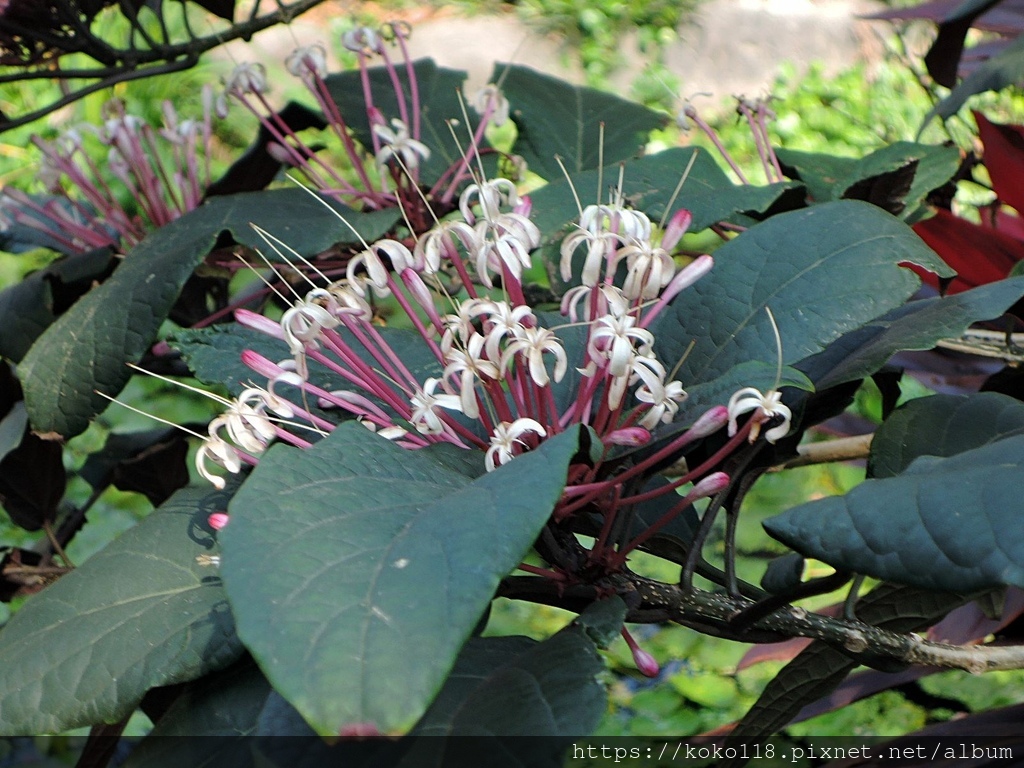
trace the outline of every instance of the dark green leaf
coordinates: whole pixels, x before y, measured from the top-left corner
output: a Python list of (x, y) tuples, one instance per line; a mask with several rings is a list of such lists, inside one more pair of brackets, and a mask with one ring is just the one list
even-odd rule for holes
[(102, 248), (83, 254), (68, 256), (30, 275), (20, 282), (0, 291), (0, 326), (4, 329), (0, 337), (0, 356), (19, 363), (35, 341), (68, 305), (90, 289), (94, 281), (103, 279), (112, 271), (110, 249)]
[[(451, 167), (463, 160), (461, 147), (469, 145), (468, 131), (475, 131), (480, 121), (473, 108), (467, 108), (471, 126), (466, 126), (459, 95), (463, 90), (467, 72), (439, 67), (431, 58), (417, 60), (411, 63), (417, 83), (421, 107), (421, 134), (416, 137), (413, 125), (408, 126), (413, 138), (418, 138), (430, 149), (430, 158), (421, 161), (419, 173), (422, 181), (432, 185)], [(372, 154), (373, 142), (360, 73), (357, 69), (329, 75), (326, 79), (327, 87), (342, 116), (360, 144)], [(390, 121), (402, 116), (390, 73), (383, 67), (372, 67), (368, 72), (374, 106), (382, 113), (389, 129), (393, 128)], [(405, 67), (398, 66), (398, 75), (409, 110), (412, 115), (409, 81)], [(457, 143), (448, 127), (448, 121), (457, 121), (456, 129)], [(481, 150), (488, 146), (483, 139), (478, 146)]]
[(900, 141), (877, 150), (861, 159), (836, 157), (827, 154), (775, 148), (785, 174), (806, 183), (811, 198), (820, 203), (840, 199), (863, 199), (878, 204), (874, 199), (851, 193), (858, 185), (904, 169), (916, 161), (910, 176), (912, 180), (908, 188), (894, 198), (892, 202), (903, 202), (904, 218), (914, 213), (929, 192), (942, 186), (954, 176), (960, 164), (959, 150), (955, 147), (929, 145)]
[(837, 184), (849, 177), (851, 169), (859, 162), (855, 158), (841, 157), (825, 153), (808, 152), (781, 147), (773, 147), (785, 175), (805, 184), (810, 198), (817, 202), (826, 202), (834, 200), (834, 190)]
[(789, 553), (770, 561), (761, 580), (761, 586), (768, 592), (774, 594), (783, 594), (789, 592), (800, 584), (802, 580), (805, 566), (805, 558), (795, 553)]
[(625, 603), (617, 595), (594, 603), (574, 620), (574, 625), (582, 628), (591, 641), (600, 648), (607, 648), (620, 634), (627, 611)]
[(940, 339), (958, 337), (974, 322), (995, 318), (1016, 302), (1024, 292), (1024, 277), (1007, 279), (944, 298), (937, 297), (913, 302), (893, 310), (864, 327), (848, 333), (829, 346), (825, 351), (800, 363), (800, 368), (808, 374), (819, 390), (863, 378), (880, 369), (892, 355), (899, 351), (932, 349)]
[(987, 392), (968, 395), (938, 395), (912, 400), (895, 411), (877, 431), (872, 442), (867, 475), (878, 478), (892, 477), (901, 473), (919, 456), (949, 457), (1024, 432), (1024, 403), (1002, 394)]
[[(43, 439), (26, 429), (22, 434), (20, 443), (6, 454), (0, 464), (0, 503), (7, 514), (16, 525), (30, 531), (40, 530), (45, 523), (54, 521), (66, 487), (66, 472), (63, 461), (63, 452), (61, 444), (55, 441)], [(17, 419), (17, 406), (12, 411)]]
[(159, 506), (177, 490), (188, 485), (190, 477), (187, 465), (188, 443), (186, 434), (177, 429), (160, 429), (133, 433), (111, 433), (100, 451), (89, 456), (79, 473), (98, 492), (111, 484), (120, 490), (141, 493), (155, 506)]
[(964, 0), (957, 4), (953, 11), (942, 17), (937, 37), (925, 57), (925, 62), (928, 72), (937, 83), (951, 89), (955, 84), (966, 37), (975, 20), (979, 16), (1004, 0)]
[(385, 734), (408, 729), (429, 705), (501, 578), (516, 566), (548, 517), (563, 488), (569, 459), (578, 450), (576, 431), (554, 437), (501, 468), (475, 480), (451, 468), (451, 454), (435, 456), (431, 450), (406, 451), (354, 424), (343, 424), (309, 450), (299, 451), (282, 446), (271, 448), (232, 504), (232, 523), (222, 534), (226, 554), (223, 572), (241, 636), (273, 684), (321, 734), (336, 734), (344, 727), (371, 725)]
[(565, 751), (573, 739), (592, 732), (606, 709), (606, 694), (595, 678), (605, 668), (591, 640), (581, 626), (572, 625), (540, 644), (521, 637), (473, 638), (465, 647), (444, 687), (411, 738), (418, 736), (400, 765), (404, 767), (492, 765), (504, 768), (557, 768), (564, 764)]
[(13, 450), (21, 444), (27, 424), (27, 413), (23, 401), (16, 401), (7, 413), (0, 421), (0, 463)]
[(978, 590), (1004, 585), (1024, 586), (1024, 535), (1019, 524), (1020, 473), (1024, 467), (1024, 435), (1017, 435), (945, 458), (919, 457), (900, 476), (868, 480), (845, 495), (805, 503), (763, 523), (769, 533), (797, 551), (841, 569), (929, 589)]
[(512, 117), (518, 132), (512, 151), (525, 159), (530, 170), (549, 180), (561, 179), (563, 173), (555, 158), (560, 158), (570, 174), (597, 168), (601, 160), (600, 126), (604, 125), (603, 142), (603, 161), (606, 166), (637, 155), (644, 147), (652, 130), (662, 127), (668, 122), (666, 117), (643, 106), (607, 92), (568, 83), (525, 66), (497, 63), (490, 81), (499, 83), (510, 104)]
[[(159, 746), (190, 741), (206, 742), (208, 737), (239, 739), (257, 732), (257, 721), (267, 698), (272, 692), (271, 687), (250, 657), (244, 656), (232, 665), (187, 684), (150, 734), (152, 742), (164, 742)], [(128, 764), (133, 767), (147, 765), (168, 765), (158, 761), (154, 752), (144, 741), (133, 752)], [(179, 761), (179, 765), (199, 766), (201, 762)], [(208, 749), (208, 744), (196, 743), (197, 748)], [(159, 754), (166, 759), (168, 755), (163, 749)], [(187, 737), (173, 740), (166, 737)]]
[[(355, 235), (318, 200), (299, 188), (218, 197), (149, 236), (126, 256), (122, 264), (106, 282), (86, 295), (39, 337), (19, 368), (30, 419), (35, 430), (71, 437), (83, 431), (91, 418), (109, 405), (101, 393), (115, 396), (133, 374), (125, 364), (139, 359), (153, 340), (188, 277), (209, 252), (222, 231), (230, 231), (235, 241), (263, 248), (265, 244), (249, 225), (254, 221), (304, 255), (317, 254), (337, 242), (352, 242)], [(378, 238), (400, 215), (397, 210), (360, 214), (332, 203), (368, 241)]]
[[(780, 671), (768, 684), (756, 702), (729, 735), (726, 741), (726, 748), (736, 744), (750, 744), (762, 742), (778, 731), (794, 718), (805, 705), (826, 695), (836, 688), (857, 665), (856, 661), (823, 643), (814, 643), (803, 651)], [(742, 761), (729, 761), (726, 766), (742, 765)]]
[(764, 307), (770, 307), (781, 335), (784, 359), (793, 362), (819, 351), (835, 339), (901, 304), (917, 289), (920, 280), (909, 270), (896, 266), (902, 262), (914, 263), (946, 276), (951, 272), (906, 225), (871, 205), (856, 201), (839, 201), (776, 216), (748, 230), (716, 251), (714, 269), (692, 287), (683, 292), (656, 322), (657, 353), (662, 360), (678, 360), (686, 354), (678, 378), (689, 385), (711, 382), (745, 361), (771, 361), (777, 353), (772, 323)]
[(921, 131), (936, 115), (945, 120), (956, 114), (971, 96), (988, 91), (998, 91), (1009, 86), (1018, 85), (1024, 78), (1024, 34), (1015, 40), (994, 56), (983, 62), (969, 75), (953, 88), (947, 97), (940, 102), (923, 119)]
[(585, 628), (575, 623), (540, 644), (521, 637), (473, 638), (465, 647), (440, 694), (417, 727), (415, 734), (425, 736), (454, 736), (521, 735), (570, 737), (590, 733), (597, 724), (605, 707), (605, 692), (595, 679), (604, 666)]
[(0, 630), (0, 655), (6, 660), (0, 672), (0, 729), (9, 735), (57, 732), (103, 722), (114, 722), (130, 714), (150, 688), (196, 679), (232, 662), (242, 653), (216, 568), (199, 563), (196, 557), (217, 551), (211, 534), (205, 527), (205, 517), (226, 503), (226, 494), (191, 488), (179, 492), (163, 506), (82, 565), (32, 599)]

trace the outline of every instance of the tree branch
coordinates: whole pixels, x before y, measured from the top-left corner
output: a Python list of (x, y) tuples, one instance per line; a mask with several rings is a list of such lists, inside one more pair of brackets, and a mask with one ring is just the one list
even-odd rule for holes
[[(750, 630), (733, 627), (734, 618), (754, 605), (752, 601), (694, 589), (686, 593), (675, 585), (658, 582), (633, 574), (624, 574), (624, 578), (640, 597), (639, 610), (665, 612), (673, 621), (716, 636), (743, 642), (765, 642), (759, 636), (804, 637), (821, 641), (844, 652), (862, 663), (873, 666), (883, 660), (964, 670), (976, 674), (991, 671), (1024, 668), (1024, 646), (957, 646), (926, 641), (915, 634), (901, 634), (860, 622), (824, 616), (796, 607), (783, 608), (752, 623)], [(628, 622), (636, 619), (631, 615), (627, 615)]]
[(818, 464), (857, 460), (868, 458), (874, 434), (866, 434), (801, 445), (797, 448), (798, 456), (772, 468), (774, 471)]
[[(0, 118), (0, 133), (30, 123), (90, 94), (121, 82), (187, 69), (198, 63), (201, 54), (236, 39), (248, 40), (256, 33), (277, 24), (290, 22), (293, 18), (318, 5), (325, 0), (297, 0), (288, 5), (279, 2), (277, 9), (262, 16), (252, 16), (249, 20), (233, 25), (224, 31), (174, 44), (160, 45), (150, 39), (150, 49), (112, 49), (90, 31), (83, 34), (78, 49), (105, 66), (93, 69), (79, 68), (68, 70), (67, 76), (76, 79), (103, 78), (98, 82), (75, 89), (41, 108), (20, 116), (8, 119)], [(29, 69), (19, 76), (3, 75), (2, 82), (15, 82), (21, 79), (36, 79), (43, 76), (52, 79), (61, 79), (62, 71), (48, 67), (41, 69)], [(8, 32), (37, 39), (46, 32), (38, 30), (20, 30), (0, 17), (0, 32)], [(53, 41), (53, 47), (67, 46), (67, 41), (62, 38)], [(258, 10), (259, 2), (253, 7)]]

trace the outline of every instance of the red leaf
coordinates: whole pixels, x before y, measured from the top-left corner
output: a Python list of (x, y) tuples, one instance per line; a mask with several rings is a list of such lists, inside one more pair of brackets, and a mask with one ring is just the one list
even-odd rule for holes
[(974, 112), (984, 149), (983, 158), (995, 191), (1001, 201), (1016, 208), (1018, 212), (1024, 213), (1024, 127), (994, 123), (978, 112)]
[[(1004, 233), (966, 221), (943, 209), (939, 209), (934, 217), (914, 225), (914, 230), (947, 264), (958, 272), (946, 292), (951, 294), (1000, 280), (1006, 277), (1017, 262), (1024, 260), (1024, 242)], [(935, 276), (923, 270), (914, 269), (930, 285), (938, 285)]]

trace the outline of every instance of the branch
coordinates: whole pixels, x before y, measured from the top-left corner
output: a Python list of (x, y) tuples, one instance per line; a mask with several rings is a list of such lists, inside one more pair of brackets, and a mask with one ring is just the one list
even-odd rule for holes
[(198, 58), (194, 59), (185, 59), (143, 69), (119, 69), (117, 74), (105, 78), (98, 82), (71, 92), (44, 107), (16, 118), (0, 122), (0, 133), (30, 123), (82, 98), (90, 94), (110, 87), (118, 83), (147, 78), (155, 75), (168, 74), (189, 69), (197, 63)]
[(772, 472), (791, 468), (818, 464), (857, 460), (868, 458), (874, 434), (866, 434), (801, 445), (797, 448), (798, 456), (772, 468)]
[[(255, 33), (280, 23), (287, 23), (299, 15), (325, 1), (323, 0), (297, 0), (289, 5), (279, 4), (277, 10), (232, 26), (225, 31), (171, 45), (155, 45), (147, 50), (113, 50), (89, 31), (84, 41), (104, 45), (102, 59), (90, 54), (94, 60), (106, 65), (92, 70), (80, 68), (68, 71), (68, 76), (77, 79), (101, 77), (99, 82), (71, 91), (44, 107), (12, 119), (0, 119), (0, 133), (27, 124), (90, 94), (121, 82), (187, 69), (198, 63), (200, 55), (235, 39), (249, 40)], [(41, 70), (50, 79), (61, 79), (62, 73), (60, 69), (29, 70), (19, 77), (4, 74), (2, 81), (15, 82), (20, 79), (37, 79)], [(10, 28), (11, 24), (0, 19), (0, 31)], [(158, 64), (158, 65), (139, 70), (141, 66)], [(42, 32), (32, 31), (37, 38)]]
[[(794, 606), (781, 609), (754, 622), (749, 630), (736, 631), (731, 623), (738, 614), (754, 605), (752, 601), (694, 589), (686, 593), (675, 585), (658, 582), (633, 574), (623, 574), (627, 588), (635, 589), (640, 599), (640, 611), (664, 612), (673, 621), (719, 637), (745, 642), (764, 642), (759, 636), (803, 637), (821, 641), (848, 654), (853, 658), (872, 666), (882, 659), (906, 663), (964, 670), (975, 674), (991, 671), (1024, 668), (1024, 646), (957, 646), (926, 641), (916, 634), (901, 634), (853, 620), (827, 617)], [(626, 621), (636, 620), (631, 612)]]

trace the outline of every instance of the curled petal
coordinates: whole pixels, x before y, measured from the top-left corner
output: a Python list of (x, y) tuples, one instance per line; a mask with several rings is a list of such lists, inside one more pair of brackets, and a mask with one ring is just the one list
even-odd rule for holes
[(379, 53), (382, 49), (382, 44), (380, 36), (378, 32), (368, 27), (362, 26), (350, 30), (344, 33), (342, 39), (342, 43), (345, 48), (353, 52), (366, 54), (375, 53)]
[(324, 78), (327, 73), (327, 66), (326, 51), (323, 45), (317, 44), (312, 44), (297, 48), (286, 58), (285, 63), (286, 68), (289, 73), (300, 78), (315, 77)]
[(440, 380), (435, 378), (427, 378), (422, 389), (413, 394), (411, 401), (414, 408), (410, 420), (414, 427), (423, 434), (441, 434), (444, 430), (444, 423), (436, 412), (437, 407), (458, 411), (462, 410), (460, 398), (456, 395), (444, 394), (433, 394)]
[(220, 476), (211, 472), (206, 463), (211, 462), (217, 466), (223, 467), (233, 474), (238, 473), (241, 468), (241, 460), (236, 450), (224, 441), (214, 436), (205, 441), (197, 452), (195, 460), (197, 470), (200, 475), (207, 480), (219, 490), (223, 490), (226, 485), (225, 480)]
[(268, 92), (268, 84), (265, 67), (261, 64), (250, 62), (237, 64), (230, 76), (224, 82), (226, 91), (233, 95), (242, 96), (250, 93), (261, 94)]
[(738, 429), (737, 420), (740, 415), (754, 410), (754, 423), (750, 432), (749, 440), (752, 444), (760, 434), (760, 424), (780, 415), (783, 419), (781, 424), (767, 431), (764, 435), (768, 441), (773, 443), (788, 433), (792, 416), (791, 410), (781, 402), (781, 393), (776, 390), (770, 390), (763, 394), (754, 387), (745, 387), (733, 394), (728, 404), (729, 424), (729, 436), (735, 435)]
[(497, 466), (506, 463), (514, 457), (514, 448), (516, 444), (525, 447), (525, 443), (521, 438), (528, 433), (533, 433), (541, 437), (545, 437), (547, 433), (543, 426), (533, 419), (527, 418), (520, 418), (511, 423), (503, 422), (496, 426), (491, 439), (491, 444), (485, 455), (485, 464), (488, 471), (493, 471)]

